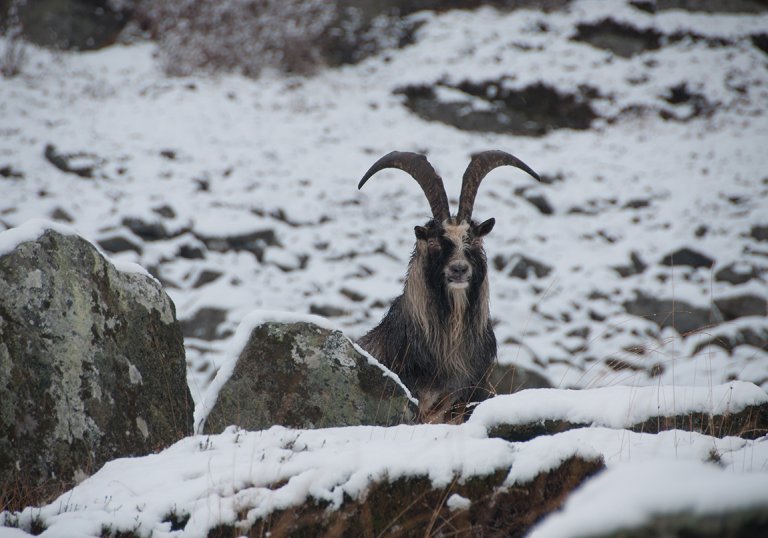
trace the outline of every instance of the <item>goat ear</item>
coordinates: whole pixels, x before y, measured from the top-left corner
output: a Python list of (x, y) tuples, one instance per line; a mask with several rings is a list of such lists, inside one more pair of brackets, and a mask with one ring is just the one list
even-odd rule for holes
[(427, 230), (425, 227), (421, 226), (415, 226), (414, 230), (415, 232), (416, 238), (420, 240), (427, 240)]
[(477, 237), (482, 237), (486, 235), (491, 232), (495, 224), (495, 218), (490, 218), (475, 227), (474, 232)]

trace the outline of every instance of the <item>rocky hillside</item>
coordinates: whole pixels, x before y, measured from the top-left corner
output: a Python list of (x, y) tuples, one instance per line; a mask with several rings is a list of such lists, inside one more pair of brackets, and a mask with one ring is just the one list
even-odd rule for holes
[[(364, 53), (332, 57), (312, 51), (310, 77), (269, 64), (256, 71), (204, 70), (168, 76), (168, 42), (126, 22), (113, 1), (100, 12), (114, 23), (102, 41), (59, 51), (43, 39), (17, 40), (10, 18), (0, 21), (3, 76), (0, 91), (0, 232), (40, 217), (65, 223), (110, 255), (116, 263), (137, 262), (157, 278), (173, 300), (183, 334), (191, 395), (199, 405), (220, 370), (243, 350), (236, 330), (254, 309), (321, 315), (354, 340), (376, 324), (399, 292), (414, 240), (413, 227), (428, 220), (428, 205), (413, 180), (389, 170), (360, 193), (356, 183), (373, 162), (393, 149), (425, 152), (445, 180), (449, 199), (456, 204), (462, 174), (473, 152), (494, 147), (513, 153), (542, 175), (541, 184), (511, 167), (492, 171), (479, 190), (474, 215), (497, 219), (485, 243), (490, 266), (491, 306), (502, 364), (514, 363), (553, 387), (516, 400), (494, 399), (464, 426), (238, 431), (186, 438), (162, 453), (132, 460), (115, 460), (52, 505), (2, 515), (2, 524), (25, 532), (163, 535), (274, 531), (272, 513), (329, 529), (355, 520), (378, 532), (400, 530), (394, 519), (368, 522), (363, 500), (371, 490), (383, 504), (404, 488), (430, 500), (418, 515), (442, 532), (484, 524), (496, 505), (477, 500), (504, 490), (547, 491), (547, 475), (570, 488), (589, 480), (557, 513), (532, 531), (540, 536), (615, 533), (626, 521), (687, 533), (690, 513), (707, 526), (712, 507), (723, 506), (751, 529), (765, 530), (765, 391), (768, 387), (768, 175), (764, 148), (768, 135), (768, 6), (764, 0), (637, 0), (467, 1), (447, 2), (362, 2), (358, 29), (392, 28), (397, 39), (376, 41)], [(328, 503), (345, 511), (339, 520), (315, 517)], [(333, 451), (344, 455), (329, 468), (316, 468)], [(586, 402), (572, 400), (570, 388), (589, 389)], [(391, 485), (385, 477), (422, 480)], [(568, 495), (557, 491), (551, 511)], [(497, 403), (522, 415), (494, 410)]]
[(426, 152), (446, 182), (449, 197), (457, 198), (460, 177), (472, 151), (496, 147), (515, 153), (543, 176), (541, 185), (511, 168), (493, 172), (480, 190), (476, 207), (477, 218), (496, 217), (498, 225), (486, 242), (491, 267), (492, 311), (501, 345), (500, 360), (528, 366), (561, 387), (671, 383), (718, 383), (735, 378), (766, 384), (766, 258), (768, 191), (763, 145), (766, 135), (766, 14), (760, 2), (707, 2), (704, 11), (688, 10), (688, 3), (556, 2), (546, 11), (505, 7), (413, 12), (404, 19), (419, 24), (410, 45), (377, 54), (352, 66), (324, 70), (310, 78), (265, 73), (256, 81), (232, 75), (167, 78), (153, 58), (153, 44), (118, 45), (87, 53), (54, 53), (27, 46), (23, 72), (0, 86), (0, 186), (0, 220), (7, 228), (41, 215), (69, 223), (116, 257), (147, 266), (169, 289), (182, 320), (194, 392), (206, 387), (238, 322), (254, 307), (331, 316), (353, 336), (360, 336), (378, 321), (399, 291), (413, 240), (413, 226), (424, 222), (429, 210), (417, 187), (396, 171), (361, 193), (354, 188), (362, 173), (380, 156), (394, 148)]

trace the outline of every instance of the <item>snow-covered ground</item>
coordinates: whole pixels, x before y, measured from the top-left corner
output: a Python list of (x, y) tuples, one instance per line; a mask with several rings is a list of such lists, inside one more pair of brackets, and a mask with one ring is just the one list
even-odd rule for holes
[[(31, 50), (22, 76), (0, 83), (0, 165), (24, 176), (1, 178), (0, 221), (11, 227), (35, 217), (61, 217), (94, 242), (120, 236), (135, 246), (114, 256), (142, 264), (163, 279), (183, 321), (216, 308), (222, 324), (190, 325), (187, 347), (196, 394), (212, 378), (229, 335), (252, 308), (334, 314), (353, 338), (375, 325), (399, 291), (413, 241), (413, 226), (424, 222), (430, 211), (417, 185), (400, 171), (384, 172), (359, 193), (356, 182), (376, 159), (392, 149), (424, 151), (444, 178), (450, 199), (457, 199), (461, 175), (472, 151), (493, 148), (508, 150), (554, 182), (537, 186), (523, 172), (505, 167), (491, 173), (479, 191), (476, 218), (496, 217), (498, 224), (485, 243), (491, 264), (492, 310), (500, 347), (499, 359), (536, 369), (558, 386), (721, 382), (734, 377), (768, 385), (768, 354), (752, 345), (737, 345), (731, 352), (706, 343), (716, 338), (737, 339), (746, 325), (765, 338), (766, 318), (738, 318), (682, 338), (675, 330), (629, 314), (623, 305), (639, 292), (660, 300), (681, 301), (707, 311), (715, 299), (746, 294), (765, 298), (766, 247), (750, 235), (752, 227), (768, 224), (765, 143), (768, 139), (766, 54), (751, 44), (749, 36), (765, 28), (766, 15), (710, 15), (668, 11), (652, 16), (629, 6), (583, 1), (551, 14), (525, 10), (502, 14), (492, 9), (414, 15), (425, 20), (413, 46), (306, 79), (267, 74), (257, 81), (236, 76), (167, 78), (160, 71), (151, 44), (119, 46), (80, 55)], [(515, 90), (540, 81), (568, 94), (587, 84), (602, 96), (591, 103), (600, 115), (588, 130), (559, 129), (541, 138), (463, 131), (441, 123), (424, 121), (409, 111), (395, 90), (409, 85), (493, 81), (503, 76), (503, 85)], [(635, 25), (727, 39), (732, 45), (719, 47), (690, 38), (625, 59), (571, 38), (577, 25), (609, 16)], [(680, 84), (712, 105), (712, 112), (686, 121), (661, 119), (660, 112), (685, 117), (692, 103), (670, 104), (664, 98)], [(84, 154), (74, 166), (92, 166), (92, 179), (57, 170), (42, 155), (50, 143), (58, 154)], [(693, 248), (716, 261), (712, 268), (659, 265), (665, 256), (683, 247)], [(546, 276), (521, 279), (508, 274), (520, 254), (553, 268)], [(251, 251), (217, 247), (213, 239), (269, 231)], [(125, 226), (129, 218), (163, 226), (160, 240), (144, 241)], [(760, 275), (737, 285), (715, 279), (716, 271), (733, 264), (736, 272)], [(546, 216), (516, 193), (544, 195), (554, 212)], [(632, 252), (648, 269), (623, 278), (614, 267), (629, 266)]]
[[(496, 217), (496, 227), (486, 240), (500, 362), (521, 364), (547, 377), (555, 387), (664, 386), (711, 387), (732, 380), (750, 381), (768, 389), (767, 318), (763, 315), (723, 316), (712, 304), (731, 297), (753, 297), (765, 309), (768, 256), (768, 57), (749, 37), (768, 29), (768, 15), (694, 13), (672, 10), (650, 15), (625, 3), (576, 0), (564, 11), (453, 11), (412, 15), (424, 21), (413, 45), (305, 79), (266, 73), (257, 81), (233, 75), (168, 78), (161, 73), (152, 43), (121, 45), (78, 55), (27, 48), (28, 61), (18, 78), (0, 80), (0, 200), (0, 224), (9, 229), (36, 217), (60, 219), (105, 249), (116, 236), (126, 239), (112, 258), (145, 266), (164, 283), (188, 332), (186, 343), (192, 393), (198, 399), (227, 357), (237, 325), (254, 309), (329, 315), (354, 339), (376, 324), (400, 289), (414, 239), (412, 227), (427, 221), (429, 208), (416, 183), (399, 171), (385, 171), (358, 192), (357, 181), (376, 159), (394, 149), (425, 152), (444, 180), (450, 200), (457, 201), (461, 175), (473, 151), (498, 148), (515, 154), (550, 181), (537, 185), (521, 171), (503, 167), (491, 173), (480, 188), (474, 217)], [(540, 82), (569, 95), (587, 87), (598, 90), (590, 101), (598, 116), (587, 130), (556, 129), (541, 137), (466, 131), (416, 116), (407, 106), (401, 87), (439, 84), (438, 99), (482, 107), (489, 103), (454, 89), (464, 82), (498, 81), (503, 90), (517, 90)], [(211, 441), (216, 450), (199, 451), (200, 438), (184, 440), (165, 452), (136, 462), (142, 469), (207, 465), (219, 449), (222, 469), (211, 465), (199, 479), (208, 493), (184, 489), (191, 507), (226, 482), (235, 503), (240, 469), (252, 469), (252, 455), (279, 446), (281, 437), (322, 435), (276, 429), (264, 433), (226, 434)], [(624, 58), (572, 38), (578, 25), (607, 18), (685, 38), (663, 40), (663, 47)], [(459, 435), (465, 456), (477, 450), (507, 454), (519, 450), (498, 440), (476, 439), (462, 429), (418, 428), (327, 433), (331, 444), (382, 436), (396, 440), (432, 439), (436, 447)], [(646, 436), (619, 431), (628, 446), (667, 442), (658, 452), (633, 450), (625, 454), (629, 464), (677, 457), (703, 468), (704, 450), (680, 450), (680, 443), (724, 443), (690, 434)], [(753, 472), (768, 481), (768, 456), (765, 440), (740, 441), (725, 472), (701, 472), (701, 480), (718, 488), (721, 479), (754, 484)], [(660, 319), (670, 317), (669, 307), (643, 317), (629, 314), (627, 305), (642, 296), (709, 312), (709, 326), (682, 335)], [(116, 472), (133, 464), (120, 460), (92, 478), (82, 495), (103, 494), (103, 514), (114, 514)], [(668, 266), (661, 262), (685, 246), (714, 259), (712, 267)], [(79, 154), (71, 165), (92, 168), (91, 177), (62, 172), (43, 156), (48, 144), (54, 155)], [(522, 255), (552, 268), (520, 279), (509, 274)], [(610, 463), (615, 440), (602, 441), (597, 427), (588, 441)], [(646, 473), (675, 482), (699, 471), (685, 467), (678, 477), (661, 464)], [(543, 195), (553, 211), (546, 215), (526, 200)], [(727, 267), (746, 278), (723, 280), (715, 276)], [(707, 487), (678, 491), (689, 500)], [(676, 100), (674, 89), (683, 87), (690, 97)], [(554, 521), (541, 535), (559, 535)], [(751, 498), (765, 504), (764, 489)], [(578, 434), (566, 432), (553, 439), (569, 439)]]
[[(516, 394), (512, 408), (499, 409), (496, 399), (481, 403), (467, 424), (382, 427), (365, 426), (312, 430), (292, 430), (277, 426), (261, 432), (246, 432), (232, 427), (220, 435), (188, 437), (159, 454), (110, 461), (100, 471), (44, 508), (29, 508), (20, 513), (0, 515), (0, 522), (29, 529), (35, 522), (47, 529), (41, 536), (55, 537), (96, 536), (111, 532), (132, 531), (141, 536), (163, 537), (183, 535), (172, 523), (184, 519), (183, 536), (202, 537), (219, 524), (236, 525), (243, 531), (270, 513), (312, 500), (337, 508), (350, 499), (362, 499), (367, 489), (377, 482), (405, 477), (427, 477), (436, 488), (509, 468), (504, 486), (523, 485), (574, 456), (590, 459), (601, 455), (609, 468), (576, 491), (566, 507), (532, 532), (536, 536), (577, 536), (639, 524), (656, 515), (673, 514), (687, 510), (706, 515), (768, 505), (768, 447), (766, 438), (754, 441), (733, 437), (717, 438), (679, 430), (650, 434), (625, 430), (657, 400), (651, 392), (612, 387), (614, 403), (636, 402), (640, 414), (606, 409), (604, 388), (580, 391), (572, 407), (576, 413), (613, 426), (581, 428), (516, 444), (487, 436), (488, 426), (503, 418), (557, 416), (561, 401), (547, 397), (547, 388), (539, 399), (525, 398), (526, 392)], [(713, 392), (678, 389), (679, 412), (693, 411), (710, 406), (714, 397), (729, 393), (728, 402), (733, 410), (768, 401), (768, 395), (753, 385), (737, 383), (715, 387)], [(705, 462), (717, 456), (720, 466)]]

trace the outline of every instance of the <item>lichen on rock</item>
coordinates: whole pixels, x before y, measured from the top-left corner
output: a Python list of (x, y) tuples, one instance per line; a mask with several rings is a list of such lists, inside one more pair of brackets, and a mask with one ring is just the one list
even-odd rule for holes
[(276, 424), (298, 428), (314, 428), (359, 425), (391, 425), (410, 422), (414, 417), (412, 403), (404, 389), (368, 360), (343, 333), (305, 321), (265, 321), (248, 328), (247, 342), (240, 352), (230, 376), (214, 396), (215, 403), (205, 419), (205, 433), (215, 433), (232, 424), (248, 430), (264, 429)]
[(45, 489), (47, 483), (67, 484), (96, 470), (105, 462), (116, 457), (144, 454), (168, 445), (191, 431), (191, 400), (187, 386), (183, 342), (173, 303), (154, 279), (139, 272), (121, 272), (85, 239), (58, 229), (42, 229), (0, 256), (0, 471), (2, 482), (10, 484), (20, 479)]

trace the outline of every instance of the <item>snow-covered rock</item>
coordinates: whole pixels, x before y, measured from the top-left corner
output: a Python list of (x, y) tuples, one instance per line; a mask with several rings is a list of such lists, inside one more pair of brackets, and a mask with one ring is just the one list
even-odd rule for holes
[(529, 534), (529, 538), (633, 537), (652, 536), (695, 536), (699, 537), (762, 536), (768, 531), (768, 489), (765, 476), (736, 472), (705, 463), (664, 460), (635, 464), (620, 464), (597, 477), (571, 496), (561, 512), (554, 514)]
[[(276, 534), (311, 536), (326, 535), (334, 528), (344, 536), (384, 535), (402, 530), (401, 535), (420, 535), (432, 520), (433, 530), (448, 532), (454, 526), (468, 536), (512, 529), (523, 531), (544, 515), (559, 507), (569, 492), (603, 467), (603, 456), (589, 445), (568, 442), (543, 450), (536, 444), (515, 446), (500, 439), (489, 438), (468, 427), (442, 425), (399, 426), (387, 428), (368, 426), (296, 431), (278, 426), (254, 433), (231, 428), (218, 435), (188, 437), (157, 455), (111, 461), (93, 476), (48, 505), (12, 513), (0, 513), (0, 525), (18, 527), (30, 533), (34, 525), (47, 536), (95, 536), (133, 533), (139, 536), (200, 538), (211, 535)], [(457, 515), (445, 501), (455, 493), (470, 501), (470, 507)]]
[(677, 429), (703, 433), (715, 437), (737, 436), (754, 439), (768, 434), (768, 394), (758, 386), (744, 382), (732, 382), (727, 384), (707, 387), (672, 386), (650, 387), (631, 387), (621, 386), (574, 390), (552, 389), (530, 389), (511, 395), (497, 396), (478, 405), (469, 420), (471, 424), (481, 425), (491, 435), (514, 441), (522, 441), (571, 429), (594, 426), (642, 432), (655, 432)]

